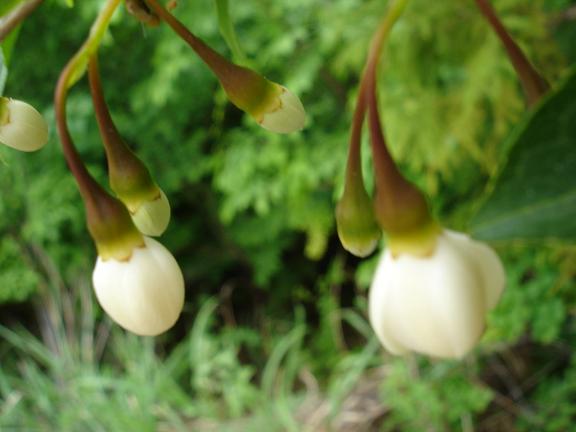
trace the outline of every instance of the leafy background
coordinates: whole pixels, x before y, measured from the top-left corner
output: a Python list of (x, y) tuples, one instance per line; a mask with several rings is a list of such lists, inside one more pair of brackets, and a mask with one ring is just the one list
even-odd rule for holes
[[(3, 46), (11, 64), (4, 94), (27, 101), (43, 112), (52, 126), (49, 144), (39, 153), (23, 154), (0, 147), (0, 427), (5, 430), (118, 431), (195, 430), (244, 431), (389, 430), (570, 431), (576, 418), (575, 295), (576, 251), (572, 242), (537, 238), (525, 243), (502, 235), (496, 245), (506, 265), (508, 282), (501, 304), (490, 316), (486, 335), (477, 350), (462, 362), (434, 361), (415, 356), (397, 359), (382, 352), (366, 321), (366, 292), (377, 257), (361, 261), (344, 253), (335, 234), (333, 207), (341, 191), (351, 113), (368, 41), (387, 3), (375, 0), (256, 0), (232, 3), (230, 11), (244, 55), (251, 66), (300, 95), (310, 116), (305, 131), (287, 136), (269, 134), (228, 104), (211, 73), (167, 27), (144, 28), (123, 11), (116, 17), (100, 51), (105, 91), (118, 126), (149, 167), (171, 201), (174, 217), (162, 241), (176, 256), (186, 277), (186, 307), (175, 329), (158, 339), (132, 337), (110, 323), (95, 303), (89, 280), (96, 253), (86, 230), (76, 187), (66, 168), (54, 130), (52, 96), (59, 71), (84, 38), (101, 2), (78, 2), (48, 0), (22, 25), (14, 49)], [(519, 138), (546, 109), (553, 114), (563, 108), (547, 105), (530, 114), (525, 107), (518, 82), (498, 42), (471, 2), (413, 0), (391, 36), (380, 76), (383, 118), (392, 151), (405, 173), (427, 192), (438, 216), (450, 228), (478, 230), (483, 215), (502, 212), (498, 202), (514, 205), (515, 192), (545, 175), (525, 166), (524, 182), (512, 181), (507, 198), (497, 198), (525, 145)], [(493, 1), (512, 34), (552, 84), (566, 80), (576, 56), (572, 0)], [(91, 171), (105, 184), (105, 163), (85, 81), (73, 88), (69, 102), (70, 129)], [(219, 28), (213, 0), (180, 1), (174, 13), (218, 51), (230, 55)], [(574, 131), (569, 142), (548, 154), (549, 161), (573, 158)], [(546, 175), (555, 191), (561, 192), (575, 183), (572, 170), (572, 177)], [(366, 171), (371, 179), (370, 163), (365, 152)]]

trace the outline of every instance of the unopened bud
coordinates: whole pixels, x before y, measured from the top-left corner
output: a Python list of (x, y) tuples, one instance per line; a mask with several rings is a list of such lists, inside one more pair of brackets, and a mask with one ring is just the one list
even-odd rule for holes
[(253, 115), (262, 127), (273, 132), (282, 133), (289, 133), (301, 130), (304, 126), (306, 117), (305, 109), (299, 98), (283, 86), (273, 83), (277, 96)]
[(142, 201), (138, 207), (134, 211), (130, 211), (133, 222), (142, 234), (150, 236), (160, 236), (166, 229), (170, 220), (170, 205), (166, 196), (162, 190), (158, 188), (159, 192), (157, 197), (150, 200)]
[(461, 358), (471, 350), (484, 332), (487, 312), (495, 307), (505, 286), (505, 274), (501, 261), (494, 251), (485, 245), (457, 232), (442, 230), (437, 235), (436, 246), (431, 254), (424, 257), (407, 253), (394, 254), (390, 249), (385, 250), (376, 271), (369, 294), (369, 316), (371, 324), (380, 341), (389, 352), (400, 355), (412, 351), (439, 358)]
[(375, 249), (382, 234), (381, 230), (376, 221), (372, 203), (363, 186), (359, 188), (350, 187), (346, 189), (336, 208), (336, 219), (338, 235), (343, 247), (352, 254), (359, 257), (365, 257), (371, 254)]
[(15, 149), (26, 152), (30, 152), (35, 151), (43, 147), (48, 142), (48, 127), (46, 121), (36, 109), (27, 103), (17, 100), (4, 97), (0, 97), (0, 142)]
[(166, 248), (156, 241), (144, 236), (144, 245), (133, 249), (131, 256), (127, 260), (104, 259), (99, 255), (93, 274), (93, 285), (99, 303), (109, 316), (122, 327), (136, 334), (146, 336), (154, 336), (164, 332), (173, 326), (177, 320), (182, 310), (184, 299), (184, 280), (181, 270), (173, 256)]

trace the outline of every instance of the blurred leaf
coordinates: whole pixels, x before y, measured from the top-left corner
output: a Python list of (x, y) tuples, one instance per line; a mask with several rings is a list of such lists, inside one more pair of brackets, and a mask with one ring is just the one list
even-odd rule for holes
[(558, 90), (544, 101), (537, 110), (519, 129), (512, 139), (513, 145), (508, 162), (496, 183), (493, 193), (473, 220), (471, 230), (475, 237), (487, 240), (538, 239), (554, 238), (572, 241), (576, 240), (576, 123), (576, 74), (573, 74)]

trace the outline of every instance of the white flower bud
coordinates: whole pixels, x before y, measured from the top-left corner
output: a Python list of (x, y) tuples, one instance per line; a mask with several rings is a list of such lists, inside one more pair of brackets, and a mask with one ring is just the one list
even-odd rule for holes
[(36, 109), (27, 103), (17, 100), (2, 97), (0, 100), (0, 142), (15, 149), (26, 152), (30, 152), (38, 150), (46, 144), (48, 140), (48, 127), (46, 121)]
[(149, 336), (157, 335), (171, 328), (177, 320), (183, 307), (184, 297), (184, 281), (182, 273), (175, 259), (167, 249), (155, 240), (144, 236), (145, 247), (134, 249), (130, 258), (124, 262), (111, 258), (105, 261), (99, 256), (93, 273), (93, 285), (99, 303), (109, 316), (122, 327), (138, 335)]
[(486, 313), (496, 305), (505, 286), (505, 274), (501, 261), (494, 251), (482, 243), (472, 240), (464, 234), (443, 230), (437, 239), (436, 248), (431, 256), (422, 258), (403, 253), (395, 258), (389, 250), (384, 251), (375, 274), (369, 297), (369, 315), (371, 324), (384, 347), (393, 354), (402, 354), (413, 351), (436, 357), (449, 358), (460, 358), (472, 349), (484, 331)]
[(160, 195), (155, 199), (151, 201), (145, 201), (141, 203), (134, 213), (131, 212), (131, 216), (134, 223), (138, 230), (143, 234), (149, 236), (160, 236), (166, 229), (170, 220), (170, 205), (166, 196), (162, 190), (160, 190)]
[(282, 86), (277, 86), (281, 88), (281, 92), (278, 98), (278, 104), (273, 110), (263, 113), (259, 123), (264, 128), (273, 132), (282, 133), (288, 133), (301, 130), (304, 126), (306, 115), (303, 105), (298, 97)]

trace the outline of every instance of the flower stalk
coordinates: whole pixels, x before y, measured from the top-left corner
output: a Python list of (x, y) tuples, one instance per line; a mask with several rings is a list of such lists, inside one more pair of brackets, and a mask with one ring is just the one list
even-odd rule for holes
[(477, 6), (494, 31), (504, 47), (511, 62), (522, 84), (527, 100), (529, 106), (533, 105), (549, 90), (549, 86), (546, 80), (539, 74), (520, 48), (512, 38), (500, 20), (489, 0), (476, 0)]
[(122, 203), (108, 194), (95, 180), (88, 171), (81, 158), (75, 146), (68, 127), (66, 117), (66, 103), (69, 88), (79, 79), (85, 67), (84, 63), (89, 53), (96, 49), (114, 11), (119, 4), (121, 0), (109, 0), (106, 4), (93, 26), (89, 37), (77, 53), (64, 68), (59, 78), (55, 93), (55, 112), (57, 127), (67, 165), (74, 176), (86, 208), (86, 215), (88, 228), (96, 244), (99, 254), (103, 259), (114, 258), (121, 260), (129, 259), (134, 248), (144, 245), (142, 236), (134, 226), (126, 209)]
[(296, 96), (282, 86), (270, 81), (251, 69), (234, 64), (221, 55), (192, 33), (157, 0), (145, 0), (153, 12), (170, 26), (176, 34), (184, 40), (211, 70), (215, 74), (231, 102), (240, 109), (248, 113), (264, 128), (279, 133), (287, 133), (297, 131), (303, 128), (305, 120), (305, 112), (301, 102)]
[(89, 61), (89, 78), (90, 88), (98, 124), (107, 157), (110, 186), (119, 199), (126, 205), (137, 228), (145, 235), (158, 236), (164, 232), (168, 225), (170, 218), (170, 208), (167, 198), (154, 181), (147, 167), (128, 146), (120, 134), (110, 114), (103, 92), (99, 70), (97, 53), (93, 53)]

